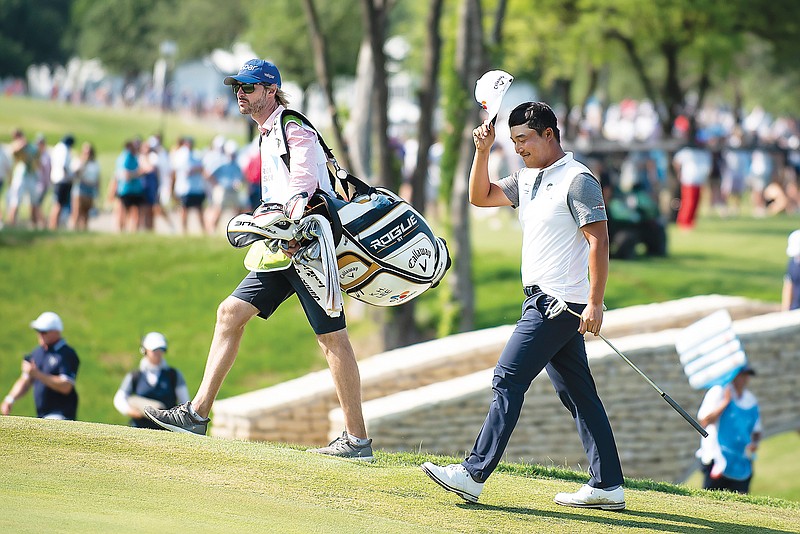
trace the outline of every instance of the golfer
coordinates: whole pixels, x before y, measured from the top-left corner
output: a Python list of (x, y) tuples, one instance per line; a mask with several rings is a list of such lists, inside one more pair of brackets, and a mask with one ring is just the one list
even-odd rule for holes
[[(525, 167), (495, 183), (490, 182), (487, 164), (496, 129), (485, 122), (472, 132), (476, 150), (469, 178), (470, 203), (479, 207), (511, 206), (518, 208), (523, 234), (521, 274), (526, 298), (522, 306), (522, 315), (495, 368), (493, 383), (494, 398), (471, 452), (463, 462), (442, 467), (426, 462), (420, 467), (439, 485), (471, 502), (477, 502), (485, 482), (498, 465), (518, 420), (525, 394), (534, 378), (545, 369), (561, 401), (573, 416), (588, 459), (590, 481), (574, 493), (558, 493), (555, 503), (568, 506), (616, 510), (625, 509), (622, 471), (611, 427), (589, 369), (583, 336), (587, 332), (599, 334), (603, 317), (603, 299), (608, 269), (608, 239), (605, 208), (599, 182), (585, 166), (562, 150), (556, 116), (550, 107), (541, 102), (526, 102), (511, 111), (508, 122), (516, 152), (522, 157)], [(546, 309), (558, 297), (581, 317), (567, 313), (548, 319), (545, 315)]]
[[(328, 363), (344, 416), (346, 428), (342, 435), (327, 446), (310, 452), (368, 461), (373, 459), (371, 441), (367, 435), (362, 413), (360, 374), (354, 353), (346, 328), (344, 314), (332, 318), (317, 304), (293, 268), (265, 272), (250, 272), (229, 297), (219, 305), (214, 333), (202, 382), (193, 400), (169, 410), (145, 409), (145, 415), (159, 425), (173, 431), (205, 434), (212, 405), (227, 374), (234, 363), (246, 324), (256, 315), (267, 320), (281, 303), (294, 294), (298, 297)], [(288, 104), (287, 96), (281, 89), (281, 78), (278, 68), (268, 61), (254, 59), (246, 62), (236, 76), (225, 77), (224, 84), (232, 87), (241, 113), (249, 115), (257, 123), (260, 133), (262, 203), (294, 204), (291, 218), (300, 217), (305, 206), (289, 200), (309, 197), (318, 189), (331, 191), (327, 167), (327, 161), (315, 130), (294, 117), (284, 117), (282, 113)], [(284, 146), (288, 146), (291, 170), (281, 156), (285, 155)], [(291, 255), (299, 248), (294, 241), (286, 252)]]

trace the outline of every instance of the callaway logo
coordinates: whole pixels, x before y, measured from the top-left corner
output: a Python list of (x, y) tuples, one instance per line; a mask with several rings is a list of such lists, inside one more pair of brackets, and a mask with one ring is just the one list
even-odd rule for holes
[(416, 216), (412, 213), (407, 218), (407, 219), (387, 232), (379, 238), (371, 241), (370, 246), (375, 250), (381, 249), (395, 241), (402, 241), (404, 234), (416, 227), (418, 223)]
[(417, 249), (412, 252), (412, 256), (409, 260), (408, 265), (409, 268), (414, 268), (419, 261), (421, 267), (423, 271), (427, 271), (427, 259), (419, 260), (424, 257), (432, 258), (432, 253), (429, 249), (421, 248), (422, 249)]
[(340, 269), (339, 276), (341, 278), (347, 277), (351, 278), (355, 278), (355, 273), (359, 270), (359, 266), (355, 266), (351, 267), (348, 267), (341, 270)]
[(503, 76), (502, 76), (496, 80), (493, 87), (496, 90), (501, 87), (505, 85), (506, 81), (505, 77)]

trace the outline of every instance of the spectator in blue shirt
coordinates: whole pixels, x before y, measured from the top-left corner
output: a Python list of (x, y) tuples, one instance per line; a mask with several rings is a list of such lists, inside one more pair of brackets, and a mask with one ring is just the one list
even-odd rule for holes
[(207, 176), (212, 189), (211, 202), (209, 217), (208, 231), (212, 233), (216, 230), (223, 210), (230, 209), (240, 213), (240, 192), (243, 188), (244, 175), (237, 161), (238, 146), (234, 140), (227, 140), (223, 146), (223, 152), (226, 160)]
[(75, 388), (75, 382), (79, 365), (79, 359), (76, 353), (62, 337), (63, 323), (60, 317), (52, 312), (44, 312), (29, 325), (37, 332), (39, 346), (23, 358), (21, 376), (14, 384), (0, 406), (0, 413), (5, 416), (10, 414), (14, 403), (32, 387), (37, 414), (39, 418), (76, 420), (78, 397)]

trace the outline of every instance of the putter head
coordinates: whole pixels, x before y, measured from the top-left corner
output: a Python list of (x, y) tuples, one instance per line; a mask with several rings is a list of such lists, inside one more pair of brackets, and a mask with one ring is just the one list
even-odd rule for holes
[(557, 297), (552, 297), (553, 299), (551, 303), (548, 306), (545, 311), (545, 317), (549, 319), (553, 319), (558, 316), (562, 313), (567, 309), (567, 305), (565, 301)]

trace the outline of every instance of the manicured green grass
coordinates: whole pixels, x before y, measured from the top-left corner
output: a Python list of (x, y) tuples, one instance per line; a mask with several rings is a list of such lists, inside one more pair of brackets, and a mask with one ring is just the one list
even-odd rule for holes
[(605, 532), (636, 533), (646, 531), (687, 532), (798, 532), (800, 528), (800, 504), (761, 497), (714, 493), (650, 481), (626, 480), (626, 511), (612, 512), (566, 508), (552, 503), (555, 492), (575, 490), (586, 477), (562, 470), (504, 463), (486, 485), (479, 504), (469, 504), (430, 481), (417, 466), (423, 461), (447, 462), (455, 459), (419, 455), (376, 452), (376, 463), (366, 464), (318, 456), (283, 445), (215, 439), (88, 423), (52, 421), (10, 417), (0, 419), (4, 453), (0, 457), (0, 531), (20, 533), (59, 532), (84, 534), (114, 532), (310, 532), (371, 533), (440, 532)]

